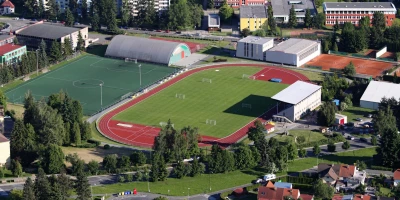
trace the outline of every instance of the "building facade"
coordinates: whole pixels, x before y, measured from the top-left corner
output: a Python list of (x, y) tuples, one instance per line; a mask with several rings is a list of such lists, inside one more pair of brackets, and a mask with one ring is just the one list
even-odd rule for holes
[(15, 8), (14, 4), (10, 1), (9, 0), (5, 0), (0, 6), (0, 13), (1, 15), (12, 14), (15, 12)]
[(360, 19), (364, 17), (369, 17), (372, 24), (373, 14), (376, 12), (381, 12), (385, 15), (386, 26), (391, 26), (395, 17), (397, 11), (394, 5), (390, 2), (334, 2), (336, 3), (330, 2), (325, 2), (323, 5), (323, 9), (326, 16), (326, 25), (333, 26), (337, 20), (339, 24), (344, 24), (345, 22), (349, 22), (355, 25), (358, 25)]
[(4, 65), (8, 65), (16, 63), (21, 60), (22, 56), (22, 55), (26, 54), (27, 51), (26, 46), (16, 45), (12, 43), (10, 44), (6, 44), (2, 46), (0, 46), (0, 52), (1, 64)]
[(239, 27), (241, 31), (246, 28), (250, 30), (250, 31), (254, 31), (258, 29), (261, 29), (263, 24), (266, 23), (267, 19), (267, 7), (263, 6), (241, 6), (240, 9), (240, 23)]
[[(170, 5), (170, 0), (154, 0), (154, 7), (156, 11), (160, 12), (168, 10), (168, 9)], [(128, 5), (131, 7), (132, 7), (134, 16), (137, 16), (140, 5), (139, 4), (140, 1), (138, 0), (127, 0)], [(116, 0), (116, 3), (118, 12), (120, 12), (123, 4), (123, 0)]]
[(384, 97), (388, 99), (393, 98), (397, 100), (400, 99), (400, 84), (391, 83), (387, 82), (379, 81), (373, 81), (373, 80), (369, 82), (369, 83), (360, 100), (360, 107), (377, 110), (379, 107), (381, 101)]
[(296, 13), (297, 21), (301, 23), (305, 22), (304, 21), (306, 10), (309, 9), (312, 16), (316, 14), (316, 10), (315, 8), (312, 0), (275, 0), (270, 2), (273, 9), (273, 15), (277, 23), (287, 23), (289, 20), (290, 9), (291, 9), (293, 5)]
[[(238, 8), (242, 6), (249, 6), (260, 5), (264, 6), (269, 2), (266, 0), (227, 0), (227, 4), (232, 7), (234, 8)], [(214, 3), (217, 8), (223, 5), (224, 0), (215, 0)]]
[(246, 58), (250, 59), (259, 60), (265, 60), (265, 51), (273, 47), (274, 43), (274, 39), (272, 38), (265, 38), (253, 36), (249, 36), (245, 38), (238, 41), (236, 51), (236, 57)]
[(10, 166), (10, 141), (2, 134), (0, 134), (0, 167), (7, 166), (7, 167)]

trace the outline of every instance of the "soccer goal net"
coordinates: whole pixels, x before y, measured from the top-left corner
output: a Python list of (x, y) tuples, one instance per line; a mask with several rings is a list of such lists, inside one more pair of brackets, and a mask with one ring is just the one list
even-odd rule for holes
[(252, 108), (252, 104), (246, 103), (242, 103), (242, 108), (247, 108), (251, 109)]
[(204, 78), (203, 77), (202, 82), (211, 83), (212, 83), (212, 79), (207, 78)]
[(255, 76), (249, 75), (247, 74), (243, 74), (242, 77), (242, 79), (251, 79), (255, 80)]
[(129, 58), (125, 58), (125, 62), (135, 62), (133, 63), (137, 64), (137, 59)]
[[(162, 127), (162, 128), (168, 125), (168, 123), (166, 122), (160, 122), (159, 125), (160, 123), (160, 127)], [(174, 129), (174, 124), (172, 124), (171, 125)]]
[(181, 99), (185, 99), (185, 94), (179, 94), (177, 93), (175, 97)]
[(121, 96), (121, 100), (131, 97), (133, 94), (134, 93), (130, 92)]
[(216, 125), (217, 121), (216, 123), (216, 120), (208, 119), (206, 120), (206, 124), (212, 125)]

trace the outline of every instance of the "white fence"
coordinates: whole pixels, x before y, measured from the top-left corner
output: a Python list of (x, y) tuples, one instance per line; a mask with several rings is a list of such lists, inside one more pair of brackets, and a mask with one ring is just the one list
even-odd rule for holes
[(378, 51), (376, 53), (376, 58), (378, 58), (382, 56), (383, 54), (387, 52), (387, 46), (384, 47)]

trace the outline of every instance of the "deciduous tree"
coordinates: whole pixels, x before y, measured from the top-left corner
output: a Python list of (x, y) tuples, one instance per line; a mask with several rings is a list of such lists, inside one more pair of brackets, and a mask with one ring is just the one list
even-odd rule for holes
[(233, 12), (233, 8), (228, 5), (226, 0), (224, 0), (223, 4), (222, 5), (219, 9), (219, 15), (221, 19), (221, 20), (226, 22), (230, 21), (232, 16), (233, 16), (234, 10)]
[(110, 155), (105, 156), (102, 163), (105, 170), (106, 169), (110, 174), (110, 172), (114, 172), (116, 170), (117, 166), (117, 156), (114, 154)]
[(313, 189), (314, 192), (314, 196), (319, 199), (332, 199), (334, 193), (334, 189), (329, 185), (324, 183), (323, 182), (320, 178), (315, 185)]
[(343, 143), (342, 148), (346, 150), (350, 148), (350, 145), (349, 140), (348, 142), (347, 140)]
[(336, 105), (332, 102), (325, 102), (320, 108), (320, 109), (318, 112), (318, 123), (323, 126), (328, 126), (328, 127), (333, 125), (335, 121)]

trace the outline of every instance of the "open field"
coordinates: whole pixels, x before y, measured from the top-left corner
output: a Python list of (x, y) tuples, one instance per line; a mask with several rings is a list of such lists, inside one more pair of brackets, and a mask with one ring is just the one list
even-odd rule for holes
[(368, 75), (373, 77), (380, 76), (386, 70), (390, 69), (394, 64), (389, 63), (363, 59), (329, 54), (321, 54), (321, 55), (307, 63), (307, 65), (312, 66), (317, 66), (322, 68), (322, 70), (326, 70), (328, 71), (332, 69), (336, 70), (340, 70), (345, 68), (352, 61), (356, 69), (356, 74), (361, 74)]
[(23, 117), (23, 115), (24, 111), (25, 111), (23, 106), (18, 104), (14, 104), (8, 103), (7, 106), (7, 110), (12, 111), (10, 110), (14, 110), (15, 112), (15, 117), (19, 119), (22, 119)]
[[(70, 63), (36, 78), (26, 82), (15, 88), (6, 92), (7, 97), (9, 102), (17, 103), (21, 104), (27, 91), (31, 92), (36, 100), (46, 98), (51, 94), (64, 90), (73, 98), (80, 101), (83, 107), (84, 114), (89, 115), (98, 111), (103, 107), (105, 107), (121, 99), (121, 96), (131, 92), (138, 91), (142, 86), (146, 86), (154, 83), (173, 73), (176, 69), (164, 66), (145, 63), (126, 62), (123, 60), (112, 59), (95, 56), (84, 56)], [(141, 86), (139, 80), (139, 63), (141, 66)]]
[[(175, 196), (183, 196), (187, 195), (188, 188), (190, 188), (190, 195), (212, 192), (241, 185), (250, 183), (253, 180), (266, 174), (267, 172), (262, 168), (255, 168), (253, 169), (243, 170), (220, 174), (205, 174), (193, 178), (187, 177), (181, 179), (169, 178), (165, 181), (156, 183), (150, 182), (149, 184), (151, 192), (161, 194)], [(326, 156), (321, 156), (319, 159), (319, 163), (339, 163), (352, 164), (356, 162), (356, 160), (363, 160), (365, 161), (371, 159), (375, 152), (375, 148), (367, 148), (353, 151), (344, 152)], [(116, 193), (135, 188), (140, 192), (147, 192), (147, 182), (133, 182), (131, 183), (114, 184), (110, 185), (100, 186), (93, 187), (93, 193), (95, 194)], [(290, 161), (288, 169), (289, 172), (305, 170), (317, 165), (317, 159), (313, 157), (314, 158), (307, 158)], [(285, 170), (284, 172), (277, 173), (278, 176), (288, 174)], [(212, 190), (210, 192), (210, 182)]]
[[(268, 82), (266, 81), (256, 81), (247, 79), (242, 79), (242, 74), (247, 74), (252, 75), (260, 71), (260, 68), (254, 67), (232, 67), (207, 70), (194, 74), (156, 94), (150, 97), (136, 106), (134, 106), (118, 114), (113, 119), (121, 121), (129, 122), (151, 126), (159, 126), (159, 122), (164, 122), (170, 119), (178, 129), (187, 126), (198, 127), (202, 135), (219, 137), (223, 137), (239, 129), (250, 121), (257, 117), (274, 105), (274, 101), (269, 98), (274, 95), (286, 87), (287, 85)], [(207, 119), (216, 120), (216, 125), (205, 124)], [(211, 79), (213, 83), (202, 82), (203, 78)], [(176, 94), (186, 95), (184, 99), (176, 98)], [(247, 104), (251, 104), (251, 108), (243, 108), (242, 103)]]
[(308, 78), (313, 82), (319, 83), (323, 81), (324, 79), (324, 75), (321, 73), (310, 71), (295, 69), (290, 69), (292, 70), (300, 73), (304, 75)]
[(319, 141), (323, 139), (327, 139), (322, 133), (315, 131), (305, 130), (295, 129), (291, 129), (293, 130), (289, 130), (289, 134), (288, 136), (284, 135), (279, 135), (275, 136), (276, 139), (281, 142), (285, 142), (290, 141), (294, 142), (295, 137), (304, 136), (306, 140), (305, 142), (307, 143), (310, 142)]
[(109, 149), (105, 149), (101, 147), (93, 148), (84, 148), (66, 147), (62, 147), (64, 154), (65, 155), (77, 153), (80, 159), (84, 160), (86, 163), (91, 162), (89, 161), (94, 160), (98, 162), (102, 162), (104, 157), (108, 155), (115, 154), (119, 156), (127, 155), (128, 157), (133, 151), (133, 150), (122, 147), (112, 147)]
[(374, 110), (373, 110), (366, 108), (356, 107), (358, 106), (353, 106), (348, 108), (344, 111), (340, 112), (342, 114), (347, 116), (347, 121), (350, 122), (355, 122), (357, 118), (365, 118), (365, 116), (369, 114), (373, 114)]

